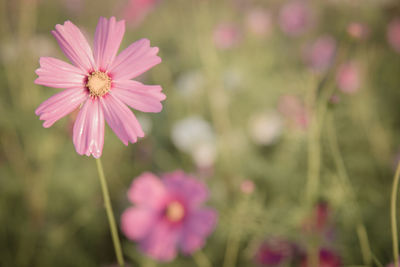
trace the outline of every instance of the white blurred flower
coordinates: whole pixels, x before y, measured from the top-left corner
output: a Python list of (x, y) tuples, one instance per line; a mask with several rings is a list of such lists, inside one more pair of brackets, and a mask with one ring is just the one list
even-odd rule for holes
[(281, 135), (283, 130), (283, 121), (281, 115), (275, 111), (266, 111), (268, 112), (263, 112), (255, 114), (250, 118), (249, 123), (249, 129), (250, 135), (252, 139), (256, 144), (265, 145), (270, 145), (276, 142)]
[(198, 167), (205, 168), (210, 167), (214, 164), (216, 157), (216, 149), (215, 144), (207, 143), (203, 143), (205, 144), (198, 144), (195, 148), (193, 152), (191, 153), (193, 158), (193, 159)]
[(224, 87), (229, 90), (234, 90), (238, 89), (243, 82), (243, 75), (241, 71), (239, 69), (235, 68), (227, 68), (223, 73), (223, 77)]
[(198, 116), (191, 116), (174, 123), (171, 134), (172, 141), (176, 147), (182, 151), (187, 153), (191, 155), (196, 163), (200, 167), (207, 167), (211, 166), (214, 162), (216, 157), (216, 139), (214, 131), (209, 123), (200, 117)]
[(176, 83), (177, 90), (181, 95), (185, 97), (190, 97), (197, 93), (204, 85), (204, 76), (202, 72), (198, 70), (192, 70), (184, 73), (179, 76)]

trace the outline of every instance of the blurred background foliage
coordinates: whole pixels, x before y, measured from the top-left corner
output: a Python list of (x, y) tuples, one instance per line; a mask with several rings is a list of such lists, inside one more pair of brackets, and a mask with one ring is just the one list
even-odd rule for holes
[[(153, 46), (158, 46), (163, 62), (140, 78), (146, 84), (161, 84), (167, 97), (161, 114), (143, 114), (135, 111), (145, 129), (146, 137), (126, 148), (108, 128), (102, 158), (117, 219), (129, 205), (126, 193), (134, 177), (145, 171), (158, 173), (182, 169), (195, 175), (209, 186), (211, 193), (209, 204), (219, 211), (218, 227), (208, 239), (200, 257), (181, 256), (165, 266), (194, 266), (206, 258), (215, 266), (304, 265), (304, 256), (293, 261), (285, 260), (273, 264), (260, 261), (261, 245), (269, 240), (285, 240), (303, 252), (312, 247), (324, 247), (340, 257), (342, 265), (373, 265), (379, 261), (384, 265), (392, 261), (389, 207), (392, 178), (399, 157), (400, 89), (400, 31), (396, 26), (396, 17), (400, 17), (400, 6), (397, 1), (381, 0), (278, 1), (232, 0), (98, 1), (90, 0), (0, 0), (0, 245), (0, 266), (111, 266), (115, 259), (99, 186), (94, 159), (78, 156), (70, 139), (75, 112), (46, 130), (34, 113), (35, 108), (58, 90), (33, 84), (40, 55), (65, 59), (50, 32), (55, 25), (70, 20), (84, 30), (91, 44), (99, 16), (114, 16), (127, 19), (127, 28), (121, 48), (141, 38), (149, 38)], [(156, 266), (160, 264), (141, 254), (133, 243), (123, 237), (124, 255), (133, 266)], [(320, 233), (314, 214), (325, 217)]]

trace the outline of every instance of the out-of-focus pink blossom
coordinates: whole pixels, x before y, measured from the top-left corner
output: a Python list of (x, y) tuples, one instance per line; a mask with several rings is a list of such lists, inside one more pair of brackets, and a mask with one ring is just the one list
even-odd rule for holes
[[(321, 267), (337, 267), (342, 266), (342, 264), (340, 256), (330, 250), (322, 248), (319, 252), (319, 262), (318, 266)], [(301, 267), (308, 267), (312, 265), (309, 263), (307, 255), (305, 255), (301, 264)]]
[(62, 0), (63, 4), (67, 10), (71, 13), (76, 15), (80, 15), (82, 13), (84, 6), (84, 1), (82, 0)]
[(278, 111), (283, 114), (290, 123), (292, 125), (295, 127), (303, 130), (307, 128), (309, 124), (309, 112), (302, 102), (297, 96), (291, 95), (283, 95), (279, 100), (278, 107)]
[(122, 13), (122, 17), (127, 20), (127, 22), (133, 26), (137, 26), (145, 19), (147, 15), (153, 11), (156, 6), (160, 1), (161, 0), (129, 0)]
[(249, 30), (254, 34), (258, 36), (264, 36), (268, 35), (271, 31), (272, 21), (271, 15), (269, 11), (261, 8), (254, 8), (247, 13), (246, 18), (246, 24)]
[(332, 36), (328, 35), (324, 35), (320, 37), (305, 50), (305, 60), (308, 66), (313, 70), (319, 72), (323, 72), (327, 70), (331, 66), (336, 50), (336, 41)]
[(307, 31), (310, 27), (312, 23), (312, 16), (311, 11), (309, 7), (305, 1), (299, 0), (292, 0), (294, 1), (287, 2), (282, 8), (279, 15), (279, 21), (280, 27), (283, 32), (291, 36), (297, 36), (302, 34)]
[(150, 173), (145, 173), (134, 180), (128, 193), (129, 200), (136, 205), (128, 209), (122, 214), (121, 221), (121, 227), (124, 234), (130, 239), (138, 242), (141, 250), (148, 255), (155, 259), (162, 261), (170, 261), (176, 257), (177, 250), (181, 250), (185, 254), (190, 254), (204, 246), (206, 237), (214, 230), (217, 219), (217, 214), (214, 209), (202, 207), (203, 203), (208, 199), (208, 191), (205, 185), (194, 178), (181, 171), (175, 171), (175, 172), (163, 174), (161, 179)]
[(356, 93), (359, 90), (361, 81), (359, 69), (356, 63), (352, 62), (348, 62), (341, 64), (338, 69), (336, 76), (336, 81), (339, 88), (342, 92), (350, 94)]
[(355, 39), (362, 40), (367, 38), (369, 34), (369, 29), (367, 25), (359, 22), (353, 22), (349, 24), (347, 28), (347, 31), (350, 36)]
[(295, 245), (288, 241), (283, 239), (277, 238), (272, 238), (262, 243), (258, 250), (256, 254), (255, 259), (258, 265), (265, 266), (280, 266), (281, 264), (289, 262), (295, 255), (297, 250)]
[(238, 45), (242, 37), (240, 30), (236, 24), (232, 23), (225, 22), (218, 25), (215, 29), (213, 35), (213, 39), (215, 44), (217, 48), (222, 49), (228, 49)]
[(400, 53), (400, 18), (398, 17), (396, 18), (394, 18), (389, 24), (387, 28), (387, 39), (392, 48), (398, 53)]
[(245, 194), (252, 194), (254, 191), (254, 182), (251, 180), (246, 179), (246, 180), (243, 181), (240, 186), (241, 191)]

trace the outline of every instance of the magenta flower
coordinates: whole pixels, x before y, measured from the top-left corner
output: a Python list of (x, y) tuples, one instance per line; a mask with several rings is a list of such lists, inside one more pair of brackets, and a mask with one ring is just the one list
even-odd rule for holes
[(257, 252), (255, 258), (256, 262), (261, 266), (281, 266), (285, 263), (289, 265), (288, 263), (293, 260), (293, 257), (297, 254), (297, 250), (296, 246), (292, 243), (284, 239), (277, 238), (275, 237), (268, 240), (262, 243)]
[(128, 209), (122, 214), (121, 221), (121, 227), (124, 234), (130, 239), (138, 242), (141, 250), (150, 256), (161, 261), (169, 261), (175, 258), (178, 248), (185, 254), (189, 254), (201, 248), (205, 244), (205, 239), (213, 230), (216, 224), (217, 214), (213, 209), (207, 208), (203, 208), (202, 205), (208, 198), (208, 192), (205, 185), (181, 171), (175, 171), (175, 172), (164, 174), (161, 180), (151, 173), (145, 173), (134, 180), (128, 193), (128, 197), (135, 206)]
[(125, 21), (116, 21), (115, 16), (108, 19), (100, 18), (96, 28), (93, 53), (82, 32), (71, 22), (67, 21), (62, 25), (56, 25), (56, 29), (52, 33), (66, 56), (73, 64), (73, 65), (55, 58), (47, 57), (40, 57), (40, 68), (35, 71), (38, 76), (34, 83), (57, 88), (65, 88), (65, 90), (51, 97), (40, 105), (36, 110), (36, 114), (44, 121), (43, 125), (46, 129), (63, 117), (80, 107), (73, 129), (73, 142), (78, 154), (92, 155), (97, 158), (101, 156), (104, 142), (104, 119), (125, 145), (136, 142), (138, 137), (144, 136), (141, 126), (133, 113), (127, 106), (143, 112), (160, 112), (162, 108), (161, 101), (165, 99), (165, 95), (161, 92), (162, 88), (157, 85), (145, 85), (139, 82), (131, 80), (161, 62), (161, 58), (157, 57), (158, 47), (151, 47), (148, 39), (142, 39), (132, 44), (116, 56), (125, 30)]
[[(340, 256), (336, 254), (336, 253), (332, 251), (327, 249), (321, 248), (319, 252), (319, 262), (318, 266), (323, 267), (337, 267), (342, 266), (342, 264)], [(302, 261), (301, 266), (302, 267), (306, 267), (311, 266), (309, 265), (307, 256), (306, 254)]]

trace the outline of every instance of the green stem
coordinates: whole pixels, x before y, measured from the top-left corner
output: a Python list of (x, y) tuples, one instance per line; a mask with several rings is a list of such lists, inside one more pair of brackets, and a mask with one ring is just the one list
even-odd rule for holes
[(96, 159), (97, 168), (101, 185), (104, 201), (104, 203), (109, 223), (111, 233), (114, 246), (117, 259), (119, 266), (124, 266), (124, 261), (122, 253), (121, 246), (116, 226), (116, 224), (111, 204), (108, 188), (100, 158)]
[(193, 254), (193, 257), (195, 261), (198, 266), (199, 267), (212, 267), (211, 263), (205, 254), (201, 251), (201, 250)]
[(327, 137), (330, 148), (334, 162), (336, 166), (338, 177), (342, 186), (344, 192), (351, 201), (354, 211), (353, 213), (356, 218), (357, 222), (356, 230), (359, 241), (364, 264), (371, 267), (372, 261), (372, 254), (370, 246), (366, 229), (363, 223), (359, 205), (358, 204), (356, 194), (354, 190), (348, 174), (346, 168), (339, 146), (336, 131), (334, 117), (333, 113), (329, 113), (327, 117)]
[(392, 189), (391, 202), (391, 223), (392, 231), (393, 249), (394, 261), (395, 267), (399, 267), (399, 255), (398, 240), (397, 223), (396, 214), (397, 194), (399, 181), (400, 173), (400, 161), (397, 166), (397, 169), (395, 175)]

